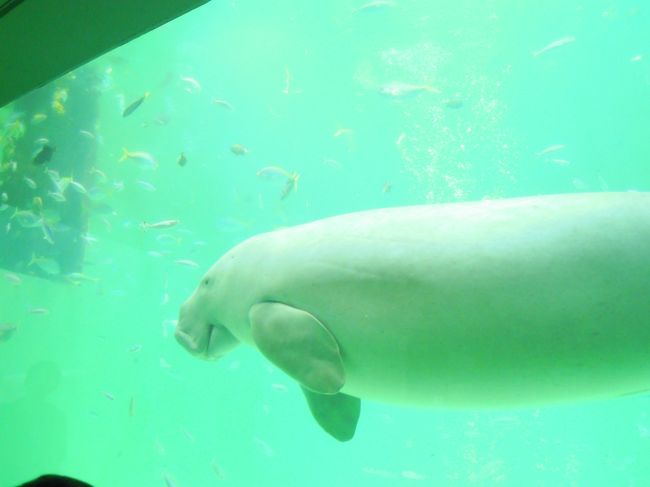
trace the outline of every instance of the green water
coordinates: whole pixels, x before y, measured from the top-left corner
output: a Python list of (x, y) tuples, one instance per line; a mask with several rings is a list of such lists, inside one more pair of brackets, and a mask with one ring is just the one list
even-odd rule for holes
[[(70, 285), (23, 275), (20, 285), (0, 278), (0, 322), (16, 324), (17, 332), (0, 345), (0, 486), (9, 486), (48, 471), (77, 476), (99, 486), (303, 486), (360, 485), (642, 486), (650, 483), (650, 401), (647, 395), (561, 407), (500, 411), (418, 410), (365, 401), (355, 439), (342, 445), (322, 432), (312, 419), (298, 386), (253, 350), (241, 347), (217, 363), (197, 361), (173, 339), (173, 320), (205, 270), (224, 252), (250, 235), (327, 216), (368, 208), (538, 194), (595, 191), (650, 190), (650, 36), (649, 10), (639, 1), (540, 2), (396, 0), (393, 5), (354, 11), (363, 1), (294, 2), (215, 1), (83, 67), (96, 73), (100, 82), (97, 126), (78, 128), (93, 133), (97, 167), (108, 179), (95, 185), (113, 213), (90, 213), (84, 273), (94, 279)], [(396, 97), (378, 93), (391, 80), (438, 89)], [(131, 160), (118, 163), (123, 149), (149, 152), (159, 164), (156, 170), (141, 169)], [(282, 199), (287, 177), (261, 178), (256, 172), (275, 165), (301, 177)], [(140, 222), (180, 219), (170, 230), (140, 230)], [(25, 114), (26, 139), (47, 136), (29, 118)], [(121, 111), (145, 92), (151, 95), (126, 119)], [(568, 36), (576, 39), (534, 57), (531, 53)], [(20, 100), (0, 114), (5, 127), (19, 109)], [(73, 115), (56, 113), (48, 103), (41, 110), (50, 120)], [(64, 78), (43, 89), (49, 95), (69, 81)], [(238, 156), (230, 148), (241, 143), (249, 152)], [(198, 267), (181, 266), (177, 260), (192, 260)], [(71, 89), (66, 104), (82, 94)], [(48, 309), (47, 315), (30, 313), (36, 307)], [(184, 167), (176, 163), (182, 152), (188, 160)], [(537, 156), (554, 145), (565, 147)]]

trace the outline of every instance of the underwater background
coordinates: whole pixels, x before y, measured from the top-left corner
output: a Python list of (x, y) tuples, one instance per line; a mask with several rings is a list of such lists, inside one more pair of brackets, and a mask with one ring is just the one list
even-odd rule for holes
[[(650, 10), (639, 1), (428, 1), (424, 0), (305, 2), (213, 1), (0, 109), (0, 234), (0, 442), (0, 486), (11, 486), (48, 471), (76, 476), (98, 486), (303, 486), (360, 485), (644, 486), (650, 484), (650, 395), (563, 406), (509, 410), (423, 410), (364, 401), (355, 439), (341, 444), (322, 432), (311, 416), (299, 387), (255, 351), (243, 346), (216, 363), (192, 358), (172, 337), (179, 308), (211, 264), (230, 247), (255, 234), (332, 215), (370, 208), (570, 192), (650, 190)], [(179, 220), (169, 228), (146, 227), (165, 220)]]

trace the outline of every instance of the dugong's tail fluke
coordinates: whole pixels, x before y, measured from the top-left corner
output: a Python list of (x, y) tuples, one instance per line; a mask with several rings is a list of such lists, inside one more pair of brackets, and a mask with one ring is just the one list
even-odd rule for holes
[(322, 428), (328, 433), (336, 439), (340, 441), (346, 441), (351, 440), (354, 436), (360, 412), (360, 399), (352, 396), (341, 393), (333, 394), (321, 394), (313, 392), (301, 386), (304, 393), (313, 416)]

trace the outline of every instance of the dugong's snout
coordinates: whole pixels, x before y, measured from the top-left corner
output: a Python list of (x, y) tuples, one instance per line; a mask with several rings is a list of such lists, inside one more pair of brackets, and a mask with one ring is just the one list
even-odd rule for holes
[(227, 353), (239, 343), (237, 339), (222, 325), (210, 323), (201, 316), (197, 316), (195, 312), (195, 307), (190, 299), (181, 306), (178, 323), (175, 333), (176, 340), (187, 350), (193, 355), (206, 360), (217, 360)]

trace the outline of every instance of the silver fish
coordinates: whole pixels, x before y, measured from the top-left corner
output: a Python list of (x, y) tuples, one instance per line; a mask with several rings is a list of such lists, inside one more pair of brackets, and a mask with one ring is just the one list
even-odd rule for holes
[(353, 13), (357, 13), (375, 11), (387, 7), (391, 7), (396, 5), (396, 2), (389, 0), (374, 0), (353, 9)]
[(543, 149), (535, 154), (538, 157), (544, 156), (544, 155), (562, 150), (566, 147), (564, 144), (556, 144), (547, 147)]
[(49, 309), (41, 307), (36, 307), (34, 308), (30, 308), (29, 311), (30, 314), (39, 315), (46, 315), (50, 313)]
[(17, 286), (22, 284), (22, 280), (21, 277), (16, 274), (10, 272), (6, 272), (4, 275), (6, 280), (12, 284)]
[(556, 40), (551, 42), (547, 45), (540, 49), (532, 53), (533, 57), (537, 57), (549, 51), (566, 45), (575, 41), (577, 39), (573, 36), (568, 36)]
[(432, 86), (420, 84), (415, 84), (399, 81), (390, 81), (380, 86), (379, 89), (380, 94), (381, 94), (393, 97), (403, 97), (424, 92), (440, 94), (440, 90)]
[(170, 220), (165, 220), (154, 223), (141, 222), (140, 227), (142, 230), (153, 229), (165, 229), (170, 228), (176, 226), (179, 222), (179, 220)]

